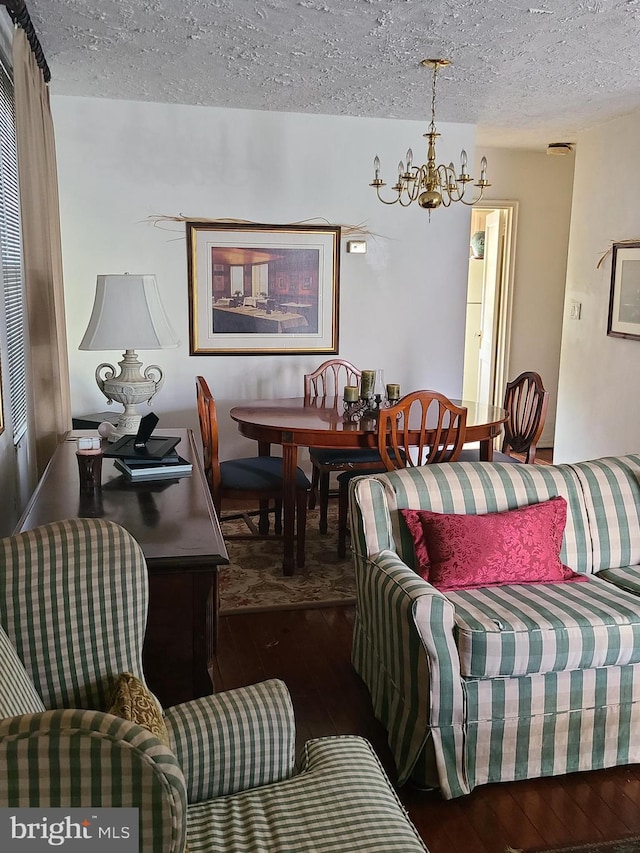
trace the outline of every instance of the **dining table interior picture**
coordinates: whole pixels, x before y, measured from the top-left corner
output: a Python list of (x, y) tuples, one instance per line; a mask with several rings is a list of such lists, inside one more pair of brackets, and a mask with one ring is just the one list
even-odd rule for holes
[(187, 222), (187, 236), (190, 302), (190, 341), (192, 354), (333, 353), (337, 351), (338, 322), (339, 226), (292, 225), (288, 226), (227, 223)]

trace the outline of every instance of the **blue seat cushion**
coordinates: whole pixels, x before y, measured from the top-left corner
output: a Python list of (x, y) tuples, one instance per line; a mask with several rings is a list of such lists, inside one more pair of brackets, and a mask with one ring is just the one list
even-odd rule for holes
[[(260, 456), (248, 458), (229, 460), (220, 463), (221, 485), (223, 489), (248, 491), (261, 490), (276, 490), (281, 488), (283, 479), (282, 466), (282, 461), (280, 457)], [(296, 478), (296, 488), (310, 489), (310, 481), (301, 469), (297, 467)]]
[(376, 449), (364, 449), (314, 448), (309, 449), (310, 459), (319, 465), (343, 466), (347, 466), (351, 463), (381, 463), (380, 455)]
[[(337, 478), (339, 484), (346, 483), (354, 477), (381, 473), (381, 467), (373, 467), (369, 469), (349, 469), (339, 474)], [(401, 458), (405, 459), (405, 452), (401, 450)], [(393, 455), (392, 451), (390, 455)]]
[(350, 469), (343, 472), (338, 475), (337, 480), (339, 485), (346, 484), (353, 478), (359, 476), (364, 476), (381, 473), (380, 468), (374, 468), (370, 469)]
[[(523, 462), (519, 459), (504, 453), (494, 450), (492, 462), (497, 462), (513, 464), (523, 464)], [(464, 449), (456, 461), (467, 462), (471, 461), (475, 462), (480, 461), (479, 449)]]

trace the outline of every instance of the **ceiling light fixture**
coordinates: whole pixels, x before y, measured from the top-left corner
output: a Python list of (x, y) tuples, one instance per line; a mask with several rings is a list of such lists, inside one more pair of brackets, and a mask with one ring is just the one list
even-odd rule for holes
[(565, 155), (572, 152), (572, 147), (571, 143), (550, 143), (547, 148), (547, 155)]
[(436, 165), (436, 138), (441, 135), (436, 131), (435, 118), (436, 85), (438, 70), (451, 64), (448, 59), (423, 59), (420, 64), (433, 69), (431, 108), (431, 120), (428, 131), (424, 136), (428, 140), (427, 153), (427, 163), (420, 166), (413, 165), (413, 149), (408, 149), (406, 156), (406, 166), (401, 160), (398, 166), (398, 181), (390, 188), (396, 192), (396, 197), (388, 200), (381, 196), (380, 188), (387, 185), (380, 177), (380, 161), (377, 154), (374, 159), (374, 179), (369, 185), (375, 188), (379, 200), (385, 204), (394, 204), (399, 202), (402, 206), (408, 206), (415, 201), (431, 215), (431, 211), (441, 206), (449, 207), (453, 202), (460, 201), (469, 206), (481, 201), (485, 189), (491, 185), (486, 179), (487, 161), (484, 156), (481, 161), (481, 174), (474, 186), (479, 189), (479, 194), (472, 200), (464, 200), (467, 184), (475, 180), (467, 173), (467, 155), (465, 150), (461, 150), (460, 163), (460, 173), (456, 176), (454, 163)]

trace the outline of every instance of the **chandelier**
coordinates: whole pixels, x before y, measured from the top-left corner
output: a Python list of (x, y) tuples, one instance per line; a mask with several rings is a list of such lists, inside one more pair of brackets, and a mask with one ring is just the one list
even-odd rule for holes
[(431, 215), (431, 211), (441, 206), (449, 207), (455, 201), (471, 206), (482, 199), (485, 189), (491, 185), (486, 179), (487, 159), (482, 156), (480, 178), (474, 185), (479, 191), (476, 197), (472, 200), (465, 199), (465, 192), (468, 184), (475, 180), (467, 173), (467, 155), (465, 150), (461, 150), (460, 171), (457, 176), (453, 163), (436, 165), (436, 139), (441, 135), (436, 131), (435, 116), (436, 85), (438, 70), (451, 64), (448, 59), (423, 59), (420, 64), (433, 69), (431, 108), (431, 120), (428, 131), (424, 136), (428, 140), (427, 153), (427, 163), (420, 166), (413, 165), (413, 149), (408, 149), (406, 156), (406, 165), (401, 160), (398, 166), (398, 181), (390, 188), (397, 193), (395, 198), (385, 200), (380, 193), (380, 188), (387, 185), (380, 177), (380, 161), (377, 154), (374, 159), (374, 178), (370, 185), (375, 188), (379, 200), (385, 204), (394, 204), (399, 202), (402, 206), (408, 206), (415, 201)]

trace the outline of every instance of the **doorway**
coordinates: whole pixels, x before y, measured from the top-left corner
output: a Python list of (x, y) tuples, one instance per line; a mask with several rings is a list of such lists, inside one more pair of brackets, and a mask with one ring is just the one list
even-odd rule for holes
[(471, 217), (471, 231), (467, 297), (462, 398), (488, 404), (501, 405), (508, 376), (508, 363), (510, 342), (517, 211), (518, 203), (511, 201), (492, 201), (483, 206), (474, 206)]

